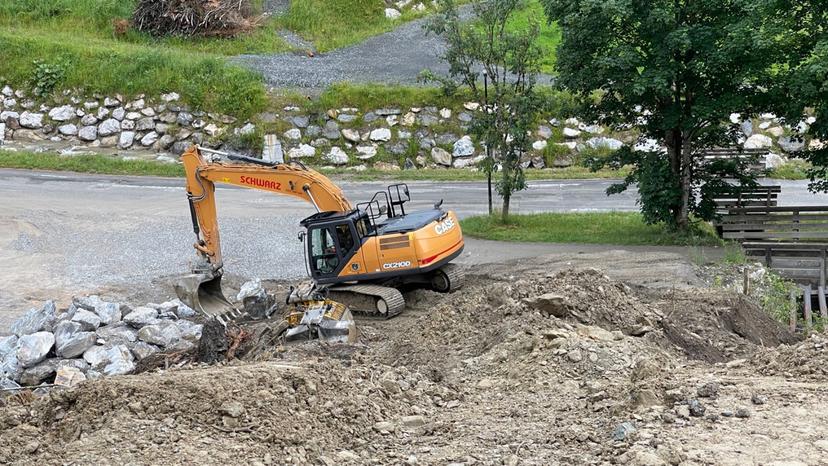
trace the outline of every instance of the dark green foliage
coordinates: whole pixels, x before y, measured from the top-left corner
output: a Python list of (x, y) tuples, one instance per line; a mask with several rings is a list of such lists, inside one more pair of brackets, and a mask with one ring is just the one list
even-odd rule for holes
[(31, 83), (33, 91), (37, 96), (44, 97), (50, 94), (56, 87), (64, 79), (66, 68), (63, 63), (47, 63), (40, 60), (34, 60), (33, 65), (34, 67), (32, 81)]
[[(495, 186), (503, 201), (501, 214), (504, 221), (508, 219), (511, 195), (526, 188), (525, 177), (520, 162), (531, 143), (527, 134), (533, 127), (543, 101), (535, 90), (535, 77), (541, 68), (541, 53), (538, 44), (539, 24), (534, 22), (519, 30), (512, 30), (506, 26), (519, 10), (525, 6), (521, 0), (479, 0), (472, 3), (476, 22), (461, 22), (453, 0), (440, 0), (441, 11), (427, 26), (429, 31), (441, 35), (448, 44), (442, 59), (449, 65), (449, 76), (443, 77), (426, 72), (423, 78), (440, 82), (448, 95), (454, 94), (461, 88), (467, 89), (485, 111), (475, 113), (469, 130), (478, 140), (491, 149), (487, 158), (479, 166), (491, 178), (493, 172), (500, 170)], [(488, 88), (484, 85), (484, 72), (488, 81)]]
[[(558, 52), (556, 67), (561, 85), (581, 95), (582, 114), (612, 127), (633, 123), (641, 136), (656, 139), (668, 149), (660, 154), (618, 154), (637, 167), (624, 185), (614, 188), (613, 193), (622, 190), (631, 182), (643, 183), (642, 207), (648, 221), (663, 221), (682, 229), (688, 228), (691, 213), (706, 215), (711, 209), (701, 204), (706, 196), (694, 196), (694, 190), (708, 177), (699, 169), (698, 152), (704, 148), (736, 145), (736, 133), (726, 120), (732, 111), (748, 115), (768, 110), (768, 86), (785, 51), (777, 45), (783, 30), (776, 22), (766, 20), (762, 7), (770, 0), (640, 0), (542, 0), (549, 19), (558, 22), (564, 33)], [(736, 176), (735, 167), (717, 167), (717, 176)]]

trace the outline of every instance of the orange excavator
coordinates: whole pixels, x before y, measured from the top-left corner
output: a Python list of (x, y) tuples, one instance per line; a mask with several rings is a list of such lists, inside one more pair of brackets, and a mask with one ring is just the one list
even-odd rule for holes
[(299, 223), (305, 228), (299, 236), (304, 243), (307, 267), (315, 289), (331, 300), (343, 303), (356, 313), (388, 318), (400, 313), (406, 304), (400, 290), (404, 287), (426, 287), (439, 292), (449, 292), (463, 285), (463, 270), (450, 262), (462, 253), (464, 241), (456, 213), (441, 209), (442, 200), (429, 209), (409, 212), (405, 208), (410, 196), (407, 184), (394, 184), (377, 193), (368, 201), (353, 206), (330, 179), (298, 162), (273, 163), (250, 157), (192, 146), (181, 157), (186, 173), (187, 194), (196, 240), (197, 262), (192, 273), (180, 278), (174, 286), (179, 298), (192, 307), (209, 315), (232, 315), (234, 309), (221, 291), (223, 264), (216, 207), (215, 183), (223, 183), (286, 195), (309, 202), (317, 212)]

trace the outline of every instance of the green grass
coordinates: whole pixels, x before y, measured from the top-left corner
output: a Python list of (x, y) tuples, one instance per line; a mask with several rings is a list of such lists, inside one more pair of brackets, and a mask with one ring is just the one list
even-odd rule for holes
[(561, 40), (561, 31), (557, 24), (546, 21), (546, 17), (542, 6), (539, 0), (529, 0), (526, 7), (513, 16), (507, 25), (507, 30), (518, 31), (526, 30), (531, 23), (537, 22), (540, 27), (540, 32), (537, 43), (542, 52), (541, 70), (545, 73), (549, 74), (553, 73), (556, 60), (556, 54), (557, 46)]
[(636, 245), (721, 245), (722, 241), (717, 237), (713, 228), (708, 224), (699, 224), (689, 234), (681, 234), (671, 230), (664, 225), (649, 225), (645, 224), (640, 213), (620, 212), (605, 212), (603, 213), (552, 213), (512, 215), (508, 224), (502, 223), (499, 216), (474, 216), (460, 221), (465, 235), (479, 238), (504, 241), (601, 244)]
[(202, 38), (171, 38), (157, 39), (135, 31), (118, 38), (113, 35), (113, 19), (130, 17), (135, 0), (4, 0), (0, 5), (0, 75), (16, 86), (35, 86), (35, 60), (61, 69), (56, 84), (56, 90), (78, 88), (90, 93), (135, 95), (141, 93), (152, 95), (173, 91), (180, 93), (186, 103), (201, 109), (229, 114), (241, 118), (246, 118), (263, 109), (267, 103), (264, 82), (258, 74), (227, 63), (225, 56), (243, 53), (282, 51), (288, 48), (275, 33), (275, 23), (270, 23), (251, 34), (232, 39)]
[(770, 171), (768, 175), (769, 178), (789, 180), (808, 180), (809, 178), (807, 171), (811, 168), (811, 164), (809, 162), (799, 159), (791, 159), (785, 164), (777, 168)]
[(0, 168), (14, 168), (59, 171), (68, 171), (101, 174), (157, 176), (172, 177), (184, 177), (184, 171), (182, 165), (150, 161), (126, 160), (113, 156), (90, 155), (62, 156), (55, 154), (4, 151), (0, 150)]

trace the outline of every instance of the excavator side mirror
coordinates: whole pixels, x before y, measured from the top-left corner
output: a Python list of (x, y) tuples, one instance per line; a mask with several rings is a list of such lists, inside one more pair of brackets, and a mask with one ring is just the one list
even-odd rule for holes
[(300, 231), (298, 234), (298, 239), (300, 242), (304, 242), (305, 236), (306, 236), (306, 232), (304, 231)]

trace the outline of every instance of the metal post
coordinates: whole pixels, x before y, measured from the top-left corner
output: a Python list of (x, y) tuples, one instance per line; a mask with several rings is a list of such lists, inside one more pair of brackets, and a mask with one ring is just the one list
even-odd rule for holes
[[(488, 137), (486, 137), (486, 156), (488, 165), (487, 176), (488, 206), (488, 211), (489, 215), (493, 215), (492, 186), (492, 179), (493, 161), (491, 157), (490, 147), (488, 143)], [(489, 114), (488, 105), (488, 74), (486, 70), (483, 71), (484, 83), (484, 111), (486, 114), (487, 119)]]

